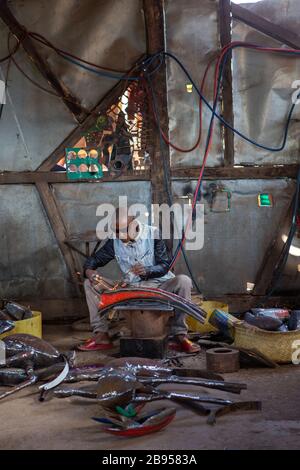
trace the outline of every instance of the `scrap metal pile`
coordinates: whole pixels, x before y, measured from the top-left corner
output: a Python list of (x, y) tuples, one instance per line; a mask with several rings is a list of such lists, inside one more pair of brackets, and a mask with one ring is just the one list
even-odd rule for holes
[[(40, 386), (40, 402), (53, 398), (63, 398), (76, 396), (95, 401), (99, 407), (99, 416), (92, 418), (102, 425), (104, 431), (123, 436), (136, 436), (156, 431), (165, 427), (175, 418), (176, 408), (163, 406), (151, 411), (145, 411), (144, 407), (147, 403), (168, 400), (190, 409), (197, 413), (208, 417), (207, 422), (214, 425), (217, 416), (237, 410), (261, 410), (261, 403), (256, 401), (236, 401), (226, 397), (215, 396), (211, 394), (214, 389), (229, 394), (239, 394), (247, 388), (246, 384), (225, 381), (222, 376), (214, 372), (198, 369), (174, 368), (168, 360), (155, 360), (139, 358), (122, 358), (110, 360), (105, 364), (74, 367), (74, 354), (63, 355), (49, 343), (34, 336), (22, 334), (13, 334), (5, 337), (3, 341), (5, 348), (6, 362), (0, 366), (0, 385), (11, 387), (0, 395), (0, 400), (6, 398), (24, 388), (42, 381), (49, 381)], [(126, 289), (105, 291), (101, 296), (100, 315), (118, 305), (139, 302), (146, 306), (155, 302), (163, 303), (186, 313), (201, 323), (205, 322), (206, 312), (194, 303), (174, 294), (155, 288)], [(10, 322), (14, 325), (12, 318), (16, 320), (26, 318), (31, 313), (17, 304), (8, 303), (2, 312), (1, 322)], [(96, 382), (82, 386), (73, 385), (81, 382)], [(182, 391), (182, 386), (193, 387), (192, 391)], [(168, 390), (159, 386), (168, 384)], [(7, 318), (9, 314), (15, 317)], [(177, 386), (181, 387), (179, 392)]]
[(52, 375), (57, 373), (64, 369), (66, 360), (57, 349), (47, 342), (34, 336), (25, 334), (16, 334), (5, 337), (2, 341), (4, 345), (5, 360), (0, 365), (0, 385), (13, 387), (0, 395), (0, 400), (9, 396), (29, 386), (34, 384), (39, 380), (46, 379)]
[(255, 308), (245, 314), (244, 319), (247, 323), (262, 329), (269, 331), (279, 331), (284, 332), (291, 331), (300, 330), (300, 310), (292, 310), (291, 313), (288, 309), (276, 308)]
[[(244, 384), (225, 381), (220, 375), (197, 369), (184, 369), (168, 367), (164, 362), (139, 358), (122, 358), (112, 360), (104, 366), (72, 367), (72, 357), (63, 356), (50, 344), (43, 340), (29, 335), (18, 334), (5, 337), (4, 341), (6, 349), (6, 364), (0, 367), (0, 384), (11, 388), (0, 396), (0, 400), (39, 381), (52, 380), (40, 387), (40, 402), (52, 397), (61, 398), (77, 396), (93, 400), (99, 405), (99, 416), (94, 419), (103, 425), (103, 430), (116, 434), (132, 436), (156, 431), (168, 425), (175, 416), (176, 411), (173, 407), (169, 408), (163, 407), (150, 412), (142, 411), (143, 406), (150, 402), (169, 400), (190, 408), (203, 415), (208, 415), (208, 423), (214, 423), (217, 415), (237, 410), (261, 410), (261, 402), (237, 402), (227, 398), (215, 397), (204, 391), (208, 389), (237, 394), (248, 387)], [(158, 387), (163, 384), (182, 385), (201, 387), (201, 392), (190, 392), (171, 390), (163, 390)], [(93, 381), (97, 383), (88, 386), (78, 387), (60, 384), (73, 384), (82, 381)]]
[(15, 302), (9, 301), (5, 303), (4, 308), (0, 312), (0, 335), (12, 330), (15, 326), (14, 322), (27, 319), (32, 318), (33, 314), (30, 309), (19, 304)]

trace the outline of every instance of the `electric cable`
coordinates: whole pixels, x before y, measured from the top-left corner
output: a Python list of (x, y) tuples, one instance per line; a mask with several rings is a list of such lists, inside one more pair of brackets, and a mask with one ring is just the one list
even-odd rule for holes
[[(169, 187), (170, 180), (166, 160), (164, 156), (164, 141), (161, 133), (159, 130), (159, 137), (161, 153), (163, 163), (164, 171), (164, 179), (166, 191), (168, 199), (169, 205), (172, 206), (173, 202), (173, 197)], [(196, 289), (201, 296), (202, 292), (195, 278), (188, 260), (187, 257), (186, 252), (183, 246), (180, 241), (175, 251), (176, 257), (179, 250), (181, 248), (184, 259), (187, 268), (193, 283)], [(151, 79), (149, 76), (147, 77), (150, 90), (152, 96), (153, 112), (155, 116), (155, 120), (159, 123), (159, 115), (156, 97)], [(174, 254), (168, 268), (169, 272), (173, 266)]]
[[(180, 241), (179, 242), (172, 259), (169, 269), (170, 270), (174, 267), (179, 258), (180, 254), (183, 250), (187, 232), (191, 223), (194, 209), (198, 200), (201, 188), (204, 172), (205, 167), (210, 150), (212, 142), (214, 121), (216, 116), (216, 112), (215, 112), (218, 102), (219, 93), (222, 79), (223, 75), (224, 66), (224, 62), (222, 62), (219, 71), (218, 83), (214, 87), (214, 101), (213, 105), (211, 118), (207, 136), (204, 156), (193, 199), (191, 211)], [(155, 107), (153, 102), (153, 110), (155, 115), (155, 119), (157, 123), (159, 131), (159, 135), (161, 136), (161, 127), (159, 122), (159, 118), (157, 110), (157, 106)], [(153, 96), (155, 102), (155, 97), (153, 88), (151, 85), (151, 80), (148, 80), (150, 86), (151, 92)], [(165, 169), (165, 163), (164, 166)]]
[[(219, 120), (226, 122), (216, 113), (216, 109), (220, 87), (223, 76), (223, 72), (227, 58), (233, 47), (241, 47), (240, 43), (236, 44), (230, 44), (229, 46), (225, 47), (223, 52), (219, 58), (216, 68), (215, 79), (219, 73), (217, 87), (215, 82), (214, 87), (214, 104), (212, 108), (209, 103), (207, 103), (212, 112), (212, 115), (209, 127), (204, 157), (193, 200), (191, 217), (200, 192), (204, 169), (209, 152), (212, 140), (212, 134), (215, 117), (220, 118)], [(177, 261), (184, 244), (190, 220), (189, 219), (187, 225), (184, 231), (183, 236), (175, 252), (173, 260), (171, 264), (170, 269), (174, 266)], [(286, 144), (289, 126), (295, 106), (294, 102), (289, 113), (287, 122), (285, 128), (283, 143), (283, 149)], [(198, 89), (190, 74), (186, 71), (188, 77), (192, 83), (200, 97), (204, 102), (206, 101), (202, 93)], [(172, 57), (184, 70), (185, 68), (176, 57), (169, 53), (163, 53), (164, 55)], [(282, 52), (282, 50), (273, 49), (272, 52)], [(299, 54), (300, 51), (292, 50), (290, 52)], [(250, 48), (257, 49), (257, 46), (249, 45)], [(263, 48), (263, 50), (268, 50), (268, 48)], [(251, 139), (245, 138), (249, 141)], [(274, 150), (269, 148), (272, 152)], [(160, 129), (160, 135), (161, 133), (161, 127)], [(275, 150), (279, 151), (279, 149)]]
[[(123, 80), (136, 81), (142, 78), (139, 76), (134, 77), (130, 76), (118, 76), (107, 72), (122, 72), (115, 69), (98, 65), (88, 61), (68, 52), (58, 48), (40, 34), (32, 32), (25, 32), (34, 39), (53, 49), (58, 54), (66, 60), (92, 73), (108, 78), (119, 80)], [(224, 47), (222, 51), (219, 59), (226, 61), (228, 56), (234, 48), (240, 47), (244, 47), (259, 51), (287, 54), (299, 55), (300, 51), (295, 49), (268, 48), (248, 43), (238, 42), (233, 42)], [(295, 106), (294, 102), (289, 112), (283, 139), (281, 146), (275, 148), (260, 144), (249, 138), (236, 129), (227, 122), (216, 112), (216, 117), (227, 127), (248, 142), (265, 150), (277, 152), (282, 151), (286, 144), (289, 126)], [(204, 96), (201, 89), (199, 90), (188, 71), (179, 59), (172, 53), (162, 51), (150, 57), (140, 64), (148, 68), (157, 56), (160, 61), (157, 69), (161, 66), (161, 55), (169, 57), (176, 61), (189, 79), (194, 87), (200, 98), (200, 107), (202, 99), (212, 112), (212, 108)], [(183, 149), (168, 141), (167, 136), (163, 135), (164, 140), (176, 150), (188, 153), (196, 148), (199, 144), (199, 137), (194, 147), (190, 149)], [(206, 77), (204, 74), (203, 81), (203, 85)], [(100, 71), (94, 69), (94, 68), (102, 69)], [(155, 73), (157, 70), (155, 70), (150, 73)], [(209, 65), (206, 71), (208, 71)]]
[[(168, 52), (159, 53), (157, 54), (162, 54), (173, 59), (183, 71), (193, 86), (196, 92), (210, 110), (221, 123), (244, 140), (258, 147), (271, 152), (281, 152), (285, 147), (287, 140), (289, 127), (295, 107), (295, 103), (293, 103), (290, 109), (286, 123), (282, 143), (279, 147), (269, 147), (259, 143), (248, 137), (231, 125), (220, 115), (213, 108), (201, 92), (189, 72), (179, 59), (173, 54)], [(287, 53), (293, 55), (300, 55), (300, 50), (268, 48), (261, 48), (258, 46), (245, 43), (231, 44), (225, 48), (221, 63), (224, 64), (226, 61), (233, 48), (244, 47), (259, 51), (264, 51), (282, 53)], [(300, 98), (300, 92), (298, 96)]]
[(130, 81), (137, 81), (141, 79), (140, 77), (136, 76), (137, 77), (123, 76), (119, 76), (111, 74), (105, 71), (103, 71), (97, 70), (89, 66), (79, 62), (78, 60), (74, 59), (63, 54), (60, 54), (64, 59), (77, 66), (90, 72), (102, 77), (107, 78), (113, 79), (119, 81), (119, 80)]
[[(200, 96), (199, 103), (199, 130), (198, 137), (196, 142), (192, 147), (185, 149), (171, 142), (163, 131), (161, 129), (161, 133), (164, 140), (167, 144), (175, 150), (180, 152), (183, 153), (190, 153), (196, 149), (200, 144), (201, 143), (202, 131), (202, 99)], [(209, 69), (209, 68), (211, 64), (215, 59), (207, 64), (202, 80), (200, 88), (200, 90), (202, 94), (204, 93), (204, 89), (205, 83)]]
[[(29, 32), (27, 34), (56, 51), (62, 57), (70, 62), (91, 72), (104, 77), (118, 80), (135, 81), (140, 80), (142, 77), (124, 76), (113, 75), (103, 70), (116, 70), (94, 64), (53, 46), (47, 39), (37, 33)], [(240, 47), (244, 47), (259, 51), (298, 55), (300, 54), (300, 50), (292, 49), (268, 48), (247, 43), (237, 42), (229, 44), (223, 48), (219, 60), (219, 66), (220, 60), (226, 62), (228, 56), (234, 48)], [(281, 151), (285, 147), (287, 139), (289, 126), (295, 106), (294, 102), (288, 114), (287, 122), (285, 128), (284, 137), (281, 146), (274, 148), (260, 144), (249, 138), (236, 129), (227, 122), (215, 111), (216, 117), (227, 127), (248, 142), (265, 150), (277, 152)], [(162, 51), (141, 62), (141, 65), (148, 68), (157, 56), (160, 61), (157, 70), (161, 66), (161, 55), (172, 58), (179, 65), (191, 82), (200, 98), (200, 104), (203, 100), (208, 107), (212, 112), (213, 109), (202, 93), (198, 88), (188, 71), (182, 63), (174, 54)], [(163, 138), (170, 145), (178, 151), (187, 152), (194, 150), (199, 144), (197, 139), (196, 145), (189, 149), (182, 149), (168, 141), (167, 137), (163, 133)], [(88, 64), (104, 71), (99, 71), (84, 64)], [(205, 83), (205, 75), (202, 82)], [(150, 73), (155, 73), (157, 69)]]
[[(0, 63), (2, 63), (12, 58), (13, 55), (15, 55), (19, 48), (21, 43), (22, 42), (18, 40), (16, 45), (15, 46), (14, 50), (10, 52), (9, 53), (8, 55), (0, 59)], [(8, 34), (10, 34), (9, 32)]]
[(45, 37), (38, 33), (32, 32), (28, 32), (29, 37), (30, 36), (37, 41), (52, 49), (58, 54), (63, 54), (67, 56), (71, 57), (93, 67), (110, 72), (114, 73), (118, 73), (124, 75), (130, 72), (128, 71), (124, 71), (99, 65), (79, 57), (69, 52), (63, 50), (55, 46), (48, 40)]
[[(91, 111), (86, 108), (79, 103), (72, 99), (67, 96), (62, 96), (55, 92), (42, 86), (28, 75), (22, 68), (16, 60), (14, 56), (17, 50), (21, 43), (21, 41), (18, 42), (18, 46), (14, 51), (10, 51), (10, 43), (9, 43), (12, 33), (8, 33), (7, 41), (8, 41), (7, 45), (9, 53), (8, 58), (9, 56), (11, 60), (22, 75), (36, 87), (42, 91), (50, 95), (76, 105), (78, 108), (88, 116), (95, 115), (95, 117), (99, 117), (99, 113), (95, 112), (92, 109)], [(128, 80), (127, 79), (124, 86), (123, 93), (126, 89), (128, 84)], [(134, 70), (135, 66), (133, 69)]]
[[(228, 123), (216, 110), (223, 73), (224, 68), (233, 49), (242, 47), (262, 52), (268, 52), (300, 56), (300, 50), (294, 49), (268, 48), (248, 43), (238, 42), (232, 42), (223, 48), (217, 62), (215, 70), (214, 95), (214, 102), (212, 107), (204, 95), (203, 91), (206, 78), (211, 63), (208, 64), (199, 89), (189, 72), (180, 60), (172, 53), (163, 51), (153, 55), (139, 63), (136, 64), (135, 68), (143, 67), (148, 79), (148, 83), (151, 83), (151, 76), (155, 74), (163, 62), (162, 57), (167, 57), (173, 59), (178, 65), (190, 81), (199, 97), (199, 135), (196, 144), (189, 149), (183, 149), (169, 141), (160, 126), (159, 117), (156, 112), (156, 120), (159, 127), (159, 131), (160, 139), (176, 150), (185, 153), (191, 152), (197, 148), (201, 140), (202, 124), (202, 100), (212, 113), (206, 143), (204, 156), (202, 165), (197, 183), (192, 206), (191, 217), (200, 192), (204, 170), (212, 142), (214, 123), (215, 118), (237, 135), (249, 143), (265, 150), (273, 152), (280, 152), (285, 148), (288, 136), (289, 128), (295, 107), (295, 103), (293, 103), (289, 111), (285, 127), (282, 143), (279, 147), (270, 147), (259, 143), (248, 137)], [(49, 47), (50, 47), (66, 60), (92, 73), (105, 77), (118, 80), (124, 80), (128, 84), (129, 81), (138, 81), (142, 80), (142, 76), (119, 76), (112, 74), (121, 72), (94, 64), (53, 46), (48, 40), (36, 33), (25, 33)], [(61, 98), (61, 96), (43, 87), (30, 78), (21, 68), (13, 57), (21, 42), (19, 41), (14, 51), (9, 51), (9, 55), (1, 60), (11, 59), (22, 74), (36, 86), (48, 93)], [(186, 238), (187, 227), (183, 233), (179, 248), (175, 250), (176, 257), (171, 267), (173, 267), (183, 247), (184, 242)], [(158, 65), (149, 73), (150, 67), (157, 57), (159, 61)], [(164, 172), (168, 178), (166, 166), (164, 161)], [(152, 92), (154, 97), (154, 91), (152, 87)], [(165, 187), (169, 188), (168, 183)]]

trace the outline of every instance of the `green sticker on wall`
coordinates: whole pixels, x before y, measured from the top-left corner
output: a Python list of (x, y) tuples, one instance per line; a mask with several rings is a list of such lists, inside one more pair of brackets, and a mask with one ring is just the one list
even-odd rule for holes
[(66, 167), (67, 175), (68, 179), (74, 180), (81, 179), (98, 179), (103, 177), (102, 165), (100, 161), (101, 155), (101, 148), (66, 148)]

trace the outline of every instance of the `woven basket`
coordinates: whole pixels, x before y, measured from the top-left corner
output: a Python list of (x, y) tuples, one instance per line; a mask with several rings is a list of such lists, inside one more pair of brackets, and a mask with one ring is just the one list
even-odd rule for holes
[(297, 339), (300, 343), (300, 330), (285, 332), (280, 332), (266, 331), (253, 326), (247, 327), (240, 325), (235, 327), (235, 337), (234, 346), (247, 349), (254, 349), (260, 352), (273, 361), (279, 363), (288, 363), (292, 362), (292, 356), (295, 352), (297, 348), (300, 348), (300, 344), (293, 344)]

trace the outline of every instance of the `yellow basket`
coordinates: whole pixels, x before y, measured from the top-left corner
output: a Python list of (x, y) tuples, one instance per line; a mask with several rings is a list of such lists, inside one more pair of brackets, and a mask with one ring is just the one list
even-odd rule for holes
[(212, 313), (215, 309), (219, 309), (224, 311), (224, 312), (228, 313), (228, 305), (220, 302), (214, 301), (201, 301), (198, 297), (193, 297), (193, 302), (206, 311), (207, 315), (206, 319), (204, 324), (202, 324), (196, 320), (189, 316), (187, 318), (187, 322), (189, 330), (193, 332), (207, 333), (217, 331), (217, 329), (209, 323), (209, 318)]
[(271, 360), (278, 363), (288, 363), (292, 362), (292, 356), (296, 349), (300, 347), (300, 344), (295, 344), (294, 341), (300, 341), (300, 330), (295, 331), (281, 332), (266, 331), (253, 326), (249, 327), (241, 326), (235, 326), (235, 339), (234, 344), (237, 348), (254, 349), (261, 353)]
[(8, 332), (1, 335), (0, 334), (0, 339), (2, 339), (7, 336), (9, 335), (16, 334), (29, 334), (37, 337), (42, 338), (42, 316), (41, 312), (37, 311), (33, 311), (33, 317), (25, 320), (20, 320), (15, 322), (15, 328), (12, 330)]

